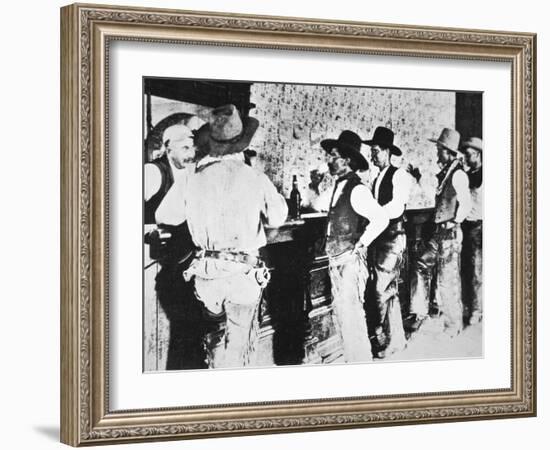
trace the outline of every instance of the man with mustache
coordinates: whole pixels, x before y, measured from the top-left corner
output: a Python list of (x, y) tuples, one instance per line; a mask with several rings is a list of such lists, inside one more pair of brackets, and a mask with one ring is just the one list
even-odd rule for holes
[(337, 139), (326, 139), (321, 142), (321, 146), (329, 155), (329, 171), (337, 179), (330, 204), (326, 236), (326, 250), (329, 260), (329, 270), (331, 285), (333, 309), (343, 342), (345, 362), (361, 362), (373, 360), (363, 305), (365, 288), (368, 275), (366, 256), (368, 246), (386, 227), (389, 221), (386, 213), (374, 199), (369, 189), (361, 181), (355, 171), (368, 169), (368, 163), (360, 151), (362, 139), (355, 133), (345, 129)]

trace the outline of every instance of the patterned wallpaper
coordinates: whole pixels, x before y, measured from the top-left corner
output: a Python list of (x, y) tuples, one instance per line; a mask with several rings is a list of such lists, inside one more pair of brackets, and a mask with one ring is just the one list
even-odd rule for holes
[[(408, 208), (432, 207), (435, 193), (437, 165), (435, 147), (427, 138), (437, 137), (443, 127), (455, 127), (455, 93), (451, 92), (303, 85), (254, 83), (251, 89), (251, 102), (257, 106), (249, 114), (259, 119), (260, 126), (250, 146), (258, 152), (258, 165), (288, 197), (290, 191), (293, 173), (298, 175), (300, 189), (304, 192), (309, 182), (309, 170), (326, 161), (325, 153), (320, 146), (320, 140), (327, 138), (336, 138), (342, 130), (349, 129), (359, 134), (363, 140), (370, 138), (376, 126), (382, 125), (393, 129), (396, 134), (395, 144), (403, 150), (404, 156), (394, 163), (406, 167), (409, 163), (419, 168), (422, 174), (419, 185), (414, 182)], [(370, 173), (361, 174), (364, 181), (373, 180), (377, 170), (372, 164)], [(364, 144), (362, 150), (368, 159), (370, 149)]]

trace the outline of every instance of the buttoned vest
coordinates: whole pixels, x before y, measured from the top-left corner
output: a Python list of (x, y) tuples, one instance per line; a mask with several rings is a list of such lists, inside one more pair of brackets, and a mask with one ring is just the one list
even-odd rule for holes
[[(398, 169), (394, 166), (390, 165), (386, 171), (380, 183), (378, 191), (378, 203), (382, 206), (386, 205), (393, 200), (393, 178)], [(399, 216), (390, 220), (390, 225), (403, 221), (403, 215)], [(373, 185), (373, 195), (375, 195), (375, 188), (376, 182)]]
[(448, 167), (437, 174), (439, 185), (438, 193), (436, 193), (435, 204), (434, 223), (440, 223), (452, 220), (455, 218), (458, 205), (457, 194), (452, 182), (453, 176), (458, 170), (462, 170), (461, 165), (457, 164), (451, 171), (448, 177), (446, 177), (450, 167)]
[(340, 183), (347, 179), (347, 182), (343, 188), (341, 193), (333, 207), (332, 200), (328, 216), (328, 225), (326, 243), (326, 252), (328, 256), (336, 256), (353, 249), (354, 246), (360, 238), (369, 222), (366, 218), (356, 213), (351, 204), (351, 194), (354, 188), (361, 183), (360, 178), (353, 172), (351, 172), (338, 181), (334, 191)]

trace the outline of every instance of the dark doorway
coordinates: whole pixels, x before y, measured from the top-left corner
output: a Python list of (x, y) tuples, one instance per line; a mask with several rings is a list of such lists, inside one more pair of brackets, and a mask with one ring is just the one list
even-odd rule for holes
[(473, 136), (483, 138), (482, 131), (483, 133), (482, 106), (482, 92), (456, 92), (456, 128), (459, 132), (463, 140)]

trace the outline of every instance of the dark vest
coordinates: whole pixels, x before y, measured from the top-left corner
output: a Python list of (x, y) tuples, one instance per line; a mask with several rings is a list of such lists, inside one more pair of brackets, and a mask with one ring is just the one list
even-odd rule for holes
[(172, 171), (166, 154), (163, 155), (150, 163), (157, 166), (161, 172), (162, 181), (158, 192), (145, 202), (144, 215), (145, 224), (155, 224), (155, 213), (165, 195), (173, 184), (174, 180)]
[(469, 181), (469, 186), (470, 190), (477, 189), (481, 186), (482, 182), (482, 167), (477, 170), (473, 171), (474, 170), (471, 170), (467, 173)]
[[(390, 165), (380, 183), (378, 193), (378, 203), (382, 206), (387, 204), (393, 200), (393, 178), (398, 169), (394, 166)], [(394, 218), (390, 220), (390, 225), (403, 221), (403, 215), (399, 216), (401, 217)], [(375, 193), (375, 182), (373, 185), (373, 196)]]
[(455, 218), (457, 207), (458, 207), (457, 194), (452, 182), (453, 177), (455, 172), (462, 169), (460, 164), (457, 164), (451, 171), (448, 176), (443, 185), (441, 184), (447, 175), (449, 168), (448, 167), (437, 174), (439, 189), (439, 193), (436, 193), (435, 203), (434, 222), (439, 223), (449, 221)]
[(363, 233), (368, 224), (368, 220), (354, 211), (351, 202), (351, 191), (359, 184), (361, 184), (361, 179), (353, 172), (351, 172), (338, 181), (334, 193), (339, 182), (347, 181), (335, 205), (333, 207), (331, 198), (331, 206), (328, 215), (328, 225), (326, 241), (326, 252), (328, 256), (336, 256), (352, 249)]

